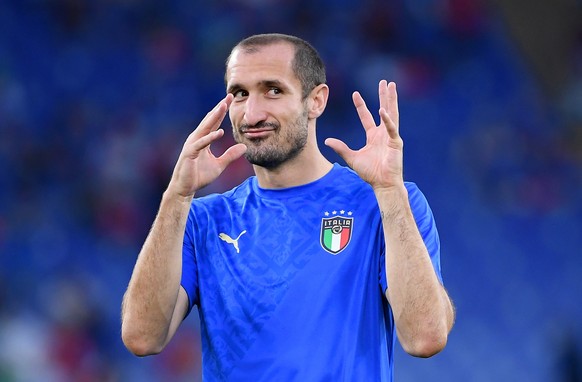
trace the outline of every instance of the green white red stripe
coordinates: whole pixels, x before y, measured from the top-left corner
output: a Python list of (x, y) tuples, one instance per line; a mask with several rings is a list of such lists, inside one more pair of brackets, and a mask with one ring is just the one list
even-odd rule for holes
[(350, 228), (343, 228), (339, 234), (333, 233), (331, 229), (324, 230), (324, 241), (325, 247), (329, 248), (333, 252), (337, 252), (346, 245), (349, 240), (350, 236)]
[(327, 251), (333, 254), (336, 254), (343, 250), (349, 243), (351, 236), (353, 218), (349, 218), (336, 216), (332, 218), (322, 218), (321, 243), (322, 247)]

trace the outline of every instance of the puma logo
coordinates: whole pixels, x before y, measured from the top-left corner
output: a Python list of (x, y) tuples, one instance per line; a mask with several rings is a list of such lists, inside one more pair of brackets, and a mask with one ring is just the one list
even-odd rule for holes
[(228, 243), (233, 244), (234, 248), (235, 248), (237, 253), (241, 252), (240, 251), (239, 248), (238, 241), (241, 236), (246, 233), (246, 230), (243, 230), (238, 236), (236, 239), (231, 238), (230, 236), (224, 233), (220, 233), (219, 236), (220, 239)]

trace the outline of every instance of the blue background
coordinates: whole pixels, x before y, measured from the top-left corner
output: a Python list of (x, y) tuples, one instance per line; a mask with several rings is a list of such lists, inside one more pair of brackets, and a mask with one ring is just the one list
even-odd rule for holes
[[(150, 226), (181, 146), (188, 134), (224, 94), (224, 60), (233, 44), (250, 34), (265, 32), (293, 33), (312, 42), (326, 62), (331, 95), (326, 113), (318, 122), (318, 138), (339, 137), (355, 148), (363, 145), (364, 136), (351, 101), (351, 92), (359, 89), (373, 111), (378, 109), (377, 82), (383, 78), (398, 82), (402, 135), (405, 142), (405, 178), (418, 184), (430, 201), (441, 234), (443, 279), (457, 307), (457, 322), (444, 352), (428, 360), (411, 358), (397, 348), (396, 381), (580, 381), (582, 298), (582, 33), (581, 2), (558, 1), (540, 11), (537, 2), (523, 3), (511, 14), (497, 2), (461, 0), (361, 0), (253, 0), (203, 1), (104, 0), (0, 1), (0, 381), (195, 381), (200, 379), (200, 343), (195, 314), (190, 316), (166, 351), (159, 356), (140, 359), (127, 353), (119, 337), (120, 304), (137, 255)], [(225, 191), (251, 174), (251, 167), (240, 159), (203, 193)], [(536, 8), (543, 21), (529, 30), (514, 17)], [(229, 134), (213, 149), (219, 153), (233, 142)], [(342, 162), (334, 152), (321, 148), (332, 161)], [(566, 17), (552, 17), (561, 8)]]

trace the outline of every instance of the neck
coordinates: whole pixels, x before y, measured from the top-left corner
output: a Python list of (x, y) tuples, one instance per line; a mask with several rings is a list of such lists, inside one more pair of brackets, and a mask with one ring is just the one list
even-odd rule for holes
[(333, 165), (323, 155), (316, 147), (311, 149), (306, 146), (302, 152), (296, 157), (286, 162), (275, 168), (271, 169), (253, 165), (254, 171), (257, 177), (258, 183), (261, 188), (272, 189), (293, 187), (303, 185), (318, 180), (330, 171)]

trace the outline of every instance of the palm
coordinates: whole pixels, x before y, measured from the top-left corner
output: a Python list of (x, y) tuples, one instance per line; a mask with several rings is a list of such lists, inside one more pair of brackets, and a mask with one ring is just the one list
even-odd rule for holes
[(210, 149), (210, 144), (221, 137), (225, 132), (219, 128), (232, 99), (232, 95), (229, 94), (212, 110), (206, 116), (195, 130), (189, 136), (184, 145), (175, 167), (170, 186), (177, 194), (184, 196), (192, 196), (196, 191), (214, 181), (230, 163), (238, 158), (245, 152), (246, 148), (243, 144), (238, 144), (229, 148), (219, 157), (214, 156)]
[(359, 93), (355, 92), (353, 96), (354, 104), (366, 133), (366, 145), (357, 151), (349, 149), (345, 143), (335, 139), (330, 139), (325, 142), (335, 150), (360, 177), (374, 187), (389, 187), (402, 181), (402, 150), (403, 144), (398, 132), (398, 112), (396, 88), (392, 82), (389, 86), (384, 80), (379, 83), (380, 111), (380, 123), (377, 127), (373, 117)]
[(402, 149), (398, 147), (398, 143), (388, 137), (386, 130), (381, 125), (372, 129), (366, 131), (366, 145), (362, 148), (354, 152), (348, 165), (356, 171), (363, 180), (373, 185), (379, 185), (390, 183), (390, 180), (401, 176), (402, 172)]
[(185, 159), (185, 165), (188, 169), (189, 175), (189, 180), (184, 187), (188, 188), (190, 185), (192, 192), (209, 184), (221, 174), (224, 169), (216, 156), (215, 157), (208, 146), (207, 146), (193, 156)]

